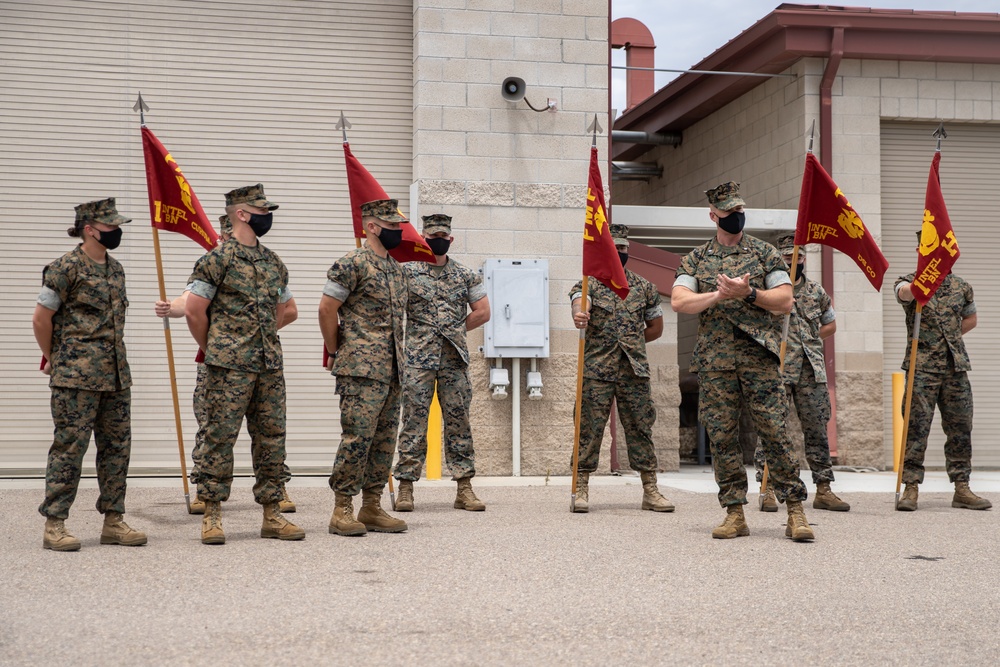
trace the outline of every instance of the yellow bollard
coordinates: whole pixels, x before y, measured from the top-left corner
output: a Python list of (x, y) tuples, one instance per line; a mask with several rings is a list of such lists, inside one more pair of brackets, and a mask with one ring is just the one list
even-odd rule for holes
[(435, 387), (435, 391), (429, 411), (427, 427), (426, 480), (440, 480), (442, 471), (441, 460), (443, 426), (441, 409)]
[(892, 375), (892, 398), (893, 432), (893, 471), (898, 472), (898, 464), (902, 447), (901, 439), (903, 428), (902, 404), (905, 394), (905, 374), (901, 372), (894, 372)]

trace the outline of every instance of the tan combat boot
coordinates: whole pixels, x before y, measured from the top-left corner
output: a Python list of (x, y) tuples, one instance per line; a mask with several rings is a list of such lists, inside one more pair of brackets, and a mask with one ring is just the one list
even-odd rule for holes
[(898, 511), (916, 511), (918, 507), (918, 483), (906, 483), (902, 496), (898, 502), (896, 509)]
[(404, 521), (392, 517), (380, 507), (381, 493), (363, 490), (363, 503), (357, 518), (368, 531), (392, 533), (397, 533), (406, 531), (408, 527)]
[(287, 490), (283, 483), (281, 487), (282, 498), (278, 502), (280, 513), (296, 513), (296, 506), (293, 501), (290, 500)]
[(414, 507), (413, 492), (413, 482), (410, 480), (399, 480), (399, 490), (396, 500), (395, 511), (402, 512), (408, 512), (413, 511)]
[(454, 509), (461, 509), (469, 511), (484, 511), (486, 508), (485, 504), (476, 496), (472, 488), (470, 477), (457, 480), (457, 493), (455, 501), (453, 505)]
[(768, 487), (765, 491), (764, 494), (759, 497), (759, 501), (760, 511), (765, 512), (778, 512), (778, 504), (772, 488)]
[(814, 540), (815, 536), (813, 530), (811, 529), (805, 516), (801, 501), (786, 500), (786, 505), (788, 514), (785, 535), (793, 540), (798, 542)]
[(189, 514), (196, 515), (203, 515), (205, 511), (205, 502), (200, 499), (196, 497), (195, 499), (190, 501), (188, 510)]
[(114, 544), (128, 546), (138, 546), (147, 544), (147, 537), (145, 533), (133, 529), (127, 525), (123, 519), (122, 514), (108, 511), (105, 515), (100, 540), (100, 544)]
[(573, 512), (580, 513), (589, 513), (589, 472), (578, 472), (577, 481), (576, 495), (573, 507)]
[(58, 551), (75, 551), (80, 549), (81, 545), (80, 541), (68, 532), (65, 527), (63, 519), (48, 517), (46, 521), (43, 536), (43, 548)]
[(657, 476), (655, 472), (651, 471), (641, 473), (640, 477), (643, 485), (643, 495), (641, 509), (659, 512), (673, 512), (676, 508), (670, 501), (659, 492), (657, 485)]
[(975, 494), (970, 490), (969, 482), (955, 481), (955, 492), (952, 502), (952, 507), (979, 510), (991, 509), (992, 505), (990, 501)]
[(202, 524), (202, 530), (201, 543), (210, 545), (219, 544), (225, 544), (226, 540), (222, 523), (221, 502), (217, 501), (205, 501), (205, 509)]
[(367, 530), (364, 524), (355, 519), (353, 508), (353, 501), (352, 496), (339, 492), (335, 494), (335, 508), (329, 524), (329, 533), (345, 536), (362, 536), (366, 534)]
[(745, 519), (743, 508), (741, 504), (727, 506), (727, 515), (723, 523), (714, 529), (711, 536), (716, 539), (730, 539), (742, 536), (747, 536), (751, 533)]
[(263, 509), (263, 521), (260, 533), (261, 538), (275, 538), (281, 540), (303, 540), (306, 532), (283, 517), (280, 511), (280, 502), (264, 504)]
[(838, 497), (831, 489), (829, 482), (818, 482), (813, 505), (814, 509), (821, 509), (842, 512), (846, 512), (850, 510), (850, 505)]

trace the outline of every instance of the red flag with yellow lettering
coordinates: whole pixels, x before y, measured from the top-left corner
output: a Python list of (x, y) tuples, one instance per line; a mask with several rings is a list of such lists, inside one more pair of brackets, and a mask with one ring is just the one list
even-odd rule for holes
[(219, 238), (204, 210), (176, 161), (149, 129), (141, 127), (147, 186), (152, 226), (160, 230), (178, 232), (190, 238), (207, 250), (215, 249)]
[(849, 256), (859, 267), (876, 290), (880, 290), (888, 263), (874, 239), (843, 193), (812, 153), (807, 153), (802, 184), (794, 244), (799, 245), (816, 243), (832, 247)]
[(961, 254), (953, 230), (940, 187), (939, 165), (941, 156), (940, 152), (936, 152), (931, 165), (925, 197), (925, 206), (918, 250), (918, 262), (911, 290), (916, 301), (923, 306), (928, 302), (949, 273)]
[(592, 146), (588, 184), (585, 227), (583, 237), (583, 275), (594, 277), (613, 291), (622, 299), (626, 298), (630, 289), (610, 231), (610, 223), (607, 219), (603, 185), (598, 160), (598, 150)]
[[(362, 226), (361, 205), (371, 201), (391, 199), (377, 181), (352, 153), (348, 142), (343, 142), (344, 149), (355, 239), (365, 239), (365, 233)], [(399, 262), (420, 261), (436, 263), (435, 255), (411, 223), (405, 221), (401, 226), (403, 233), (403, 240), (399, 246), (387, 252)]]

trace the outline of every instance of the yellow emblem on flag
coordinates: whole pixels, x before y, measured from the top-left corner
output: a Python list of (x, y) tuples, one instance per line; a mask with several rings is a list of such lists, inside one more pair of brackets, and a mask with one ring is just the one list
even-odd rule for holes
[(838, 216), (838, 222), (850, 238), (857, 239), (864, 236), (865, 229), (861, 218), (852, 210), (846, 209), (842, 209), (843, 212)]

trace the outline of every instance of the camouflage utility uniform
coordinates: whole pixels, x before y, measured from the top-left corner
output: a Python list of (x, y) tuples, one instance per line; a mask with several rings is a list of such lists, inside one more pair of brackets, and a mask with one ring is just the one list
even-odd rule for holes
[(285, 459), (285, 387), (282, 352), (277, 332), (277, 306), (291, 298), (286, 267), (278, 256), (263, 245), (247, 246), (233, 238), (198, 259), (189, 282), (191, 293), (211, 301), (208, 309), (209, 325), (205, 355), (204, 411), (199, 422), (203, 437), (197, 478), (199, 499), (212, 502), (225, 501), (229, 498), (233, 473), (233, 449), (245, 415), (251, 440), (251, 453), (255, 477), (254, 494), (256, 502), (263, 505), (280, 502), (283, 466)]
[[(915, 374), (902, 480), (905, 484), (922, 483), (924, 478), (924, 456), (936, 405), (940, 409), (943, 430), (947, 437), (944, 447), (949, 479), (952, 483), (969, 481), (971, 472), (971, 433), (973, 422), (973, 395), (968, 375), (971, 365), (961, 332), (962, 320), (976, 313), (973, 290), (970, 284), (954, 274), (949, 274), (927, 304), (922, 308)], [(908, 372), (916, 301), (901, 302), (906, 313), (907, 343), (902, 369)], [(896, 292), (902, 283), (913, 283), (913, 273), (897, 279), (895, 284)]]
[[(589, 280), (590, 316), (585, 335), (584, 372), (578, 472), (596, 472), (605, 426), (609, 417), (612, 399), (617, 400), (619, 418), (625, 433), (630, 467), (638, 472), (656, 472), (657, 460), (652, 439), (652, 428), (656, 418), (656, 411), (650, 393), (650, 375), (644, 335), (646, 323), (663, 315), (658, 290), (654, 285), (634, 272), (625, 270), (630, 291), (624, 300), (599, 281)], [(582, 282), (578, 282), (570, 291), (570, 302), (581, 297)]]
[(85, 254), (81, 245), (46, 267), (43, 274), (43, 285), (37, 303), (54, 312), (51, 353), (51, 407), (56, 434), (48, 455), (45, 498), (38, 511), (46, 517), (66, 519), (76, 496), (84, 458), (93, 432), (97, 448), (96, 466), (100, 492), (96, 505), (100, 513), (123, 513), (131, 448), (130, 397), (131, 378), (123, 337), (128, 303), (123, 266), (108, 254), (104, 265), (96, 263)]
[(367, 246), (348, 253), (329, 269), (324, 294), (341, 302), (339, 313), (341, 318), (340, 339), (333, 366), (340, 403), (342, 437), (329, 482), (335, 492), (353, 496), (364, 490), (380, 494), (388, 481), (399, 421), (404, 332), (403, 319), (407, 302), (407, 279), (401, 267), (392, 257), (381, 258)]
[(475, 476), (475, 459), (469, 417), (472, 389), (468, 374), (469, 356), (466, 340), (466, 321), (469, 305), (487, 296), (479, 274), (450, 258), (440, 267), (423, 262), (409, 262), (402, 267), (408, 279), (405, 372), (403, 382), (403, 425), (399, 435), (399, 459), (394, 473), (397, 479), (415, 481), (419, 479), (427, 451), (427, 422), (436, 384), (443, 417), (446, 461), (454, 480), (469, 478)]
[[(701, 312), (691, 369), (699, 375), (699, 420), (705, 427), (709, 436), (720, 502), (723, 507), (746, 504), (747, 479), (738, 432), (740, 393), (745, 398), (768, 463), (776, 495), (779, 500), (803, 501), (808, 495), (798, 475), (798, 466), (785, 428), (786, 396), (779, 368), (781, 318), (742, 300), (727, 299)], [(744, 233), (737, 246), (723, 246), (715, 238), (684, 256), (674, 284), (698, 293), (715, 291), (718, 274), (735, 277), (749, 274), (751, 288), (772, 289), (790, 282), (782, 257), (773, 246)]]
[[(804, 437), (805, 454), (811, 470), (814, 484), (834, 482), (827, 430), (827, 425), (831, 417), (831, 408), (820, 327), (834, 321), (836, 316), (829, 296), (820, 284), (807, 278), (797, 280), (794, 290), (795, 305), (790, 315), (783, 376), (786, 390), (798, 414)], [(754, 458), (757, 474), (757, 481), (761, 482), (765, 459), (763, 449), (758, 445)]]

